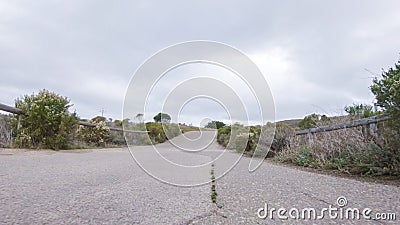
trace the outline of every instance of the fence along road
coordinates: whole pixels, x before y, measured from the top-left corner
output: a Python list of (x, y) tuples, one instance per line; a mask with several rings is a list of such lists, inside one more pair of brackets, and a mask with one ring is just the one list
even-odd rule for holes
[[(298, 135), (310, 134), (330, 131), (354, 127), (366, 125), (370, 125), (370, 129), (371, 133), (375, 133), (377, 128), (376, 124), (379, 122), (385, 121), (390, 119), (390, 116), (386, 114), (381, 114), (383, 115), (379, 115), (371, 117), (346, 122), (333, 125), (326, 126), (322, 126), (308, 129), (296, 131), (295, 134)], [(21, 114), (26, 114), (22, 110), (17, 108), (13, 107), (0, 103), (0, 110), (20, 115)], [(92, 127), (97, 126), (88, 122), (79, 121), (79, 125), (87, 126)], [(119, 128), (109, 127), (110, 130), (117, 131), (124, 131), (123, 129)], [(124, 130), (127, 132), (145, 132), (147, 131), (142, 131)]]
[[(24, 115), (25, 113), (24, 111), (18, 108), (17, 108), (0, 103), (0, 110), (15, 114), (20, 115)], [(147, 132), (147, 131), (129, 130), (124, 130), (120, 128), (112, 127), (107, 127), (111, 130), (114, 131), (127, 132), (134, 133), (138, 133)], [(88, 123), (90, 122), (79, 121), (78, 124), (84, 126), (92, 127), (96, 127), (96, 124)], [(18, 119), (18, 127), (19, 129), (20, 120), (20, 116)]]
[(366, 125), (370, 125), (370, 129), (371, 133), (375, 133), (377, 130), (377, 126), (375, 125), (379, 122), (385, 121), (390, 119), (390, 116), (385, 114), (381, 114), (383, 115), (379, 115), (371, 117), (355, 120), (328, 126), (322, 126), (308, 129), (296, 131), (295, 134), (298, 135), (311, 134), (315, 133), (331, 131), (348, 128), (356, 127)]

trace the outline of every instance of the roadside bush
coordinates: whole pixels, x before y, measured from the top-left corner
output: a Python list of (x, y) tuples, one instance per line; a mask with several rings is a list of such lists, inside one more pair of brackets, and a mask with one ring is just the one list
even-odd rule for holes
[[(226, 126), (222, 128), (218, 129), (217, 138), (217, 142), (228, 149), (234, 149), (240, 151), (238, 152), (243, 152), (243, 148), (245, 144), (243, 140), (248, 139), (247, 136), (252, 135), (251, 132), (251, 128), (249, 127), (244, 127), (243, 125), (239, 124), (234, 124), (230, 126)], [(240, 141), (240, 146), (236, 146)], [(238, 136), (240, 138), (237, 140)], [(246, 149), (248, 149), (247, 146)]]
[(257, 147), (259, 140), (261, 129), (261, 127), (259, 126), (242, 127), (236, 126), (236, 132), (235, 129), (233, 133), (237, 133), (237, 135), (233, 137), (234, 143), (234, 147), (238, 153), (243, 153), (248, 155), (252, 155), (255, 151)]
[(350, 106), (347, 106), (344, 108), (347, 113), (354, 119), (365, 118), (375, 116), (381, 114), (381, 112), (377, 111), (375, 111), (373, 106), (364, 104), (354, 104)]
[(208, 123), (205, 127), (206, 128), (214, 129), (218, 129), (222, 128), (226, 126), (226, 124), (220, 121), (212, 121)]
[[(264, 156), (263, 151), (269, 151), (267, 156), (272, 156), (286, 148), (290, 147), (290, 140), (294, 134), (294, 129), (288, 125), (284, 123), (279, 123), (277, 124), (269, 124), (262, 126), (253, 126), (245, 127), (241, 125), (236, 124), (232, 126), (228, 126), (218, 129), (217, 141), (221, 145), (229, 149), (234, 149), (240, 153), (244, 152), (243, 153), (248, 155), (252, 155), (260, 144), (260, 147), (256, 153), (259, 156)], [(265, 134), (261, 135), (261, 130), (262, 128)], [(275, 130), (274, 136), (270, 133)], [(271, 140), (272, 137), (275, 139)]]
[(165, 142), (167, 139), (166, 135), (165, 134), (161, 123), (152, 122), (148, 122), (147, 124), (146, 122), (146, 128), (148, 132), (148, 134), (153, 144)]
[(290, 147), (291, 139), (295, 134), (293, 128), (288, 125), (284, 123), (277, 123), (275, 127), (275, 132), (274, 139), (272, 143), (270, 153), (269, 151), (269, 156), (273, 156), (279, 152), (280, 152), (285, 149)]
[(109, 137), (110, 133), (109, 129), (104, 121), (93, 118), (93, 119), (88, 122), (95, 125), (94, 127), (84, 126), (80, 125), (78, 129), (78, 134), (81, 140), (91, 145), (102, 147), (105, 147), (106, 143), (106, 141)]
[(299, 151), (295, 158), (294, 163), (297, 165), (307, 167), (312, 167), (317, 168), (320, 164), (319, 160), (315, 157), (310, 149), (305, 146), (303, 146), (299, 148)]
[(302, 119), (299, 123), (299, 128), (302, 129), (308, 129), (322, 125), (325, 125), (329, 123), (330, 122), (330, 118), (325, 115), (321, 115), (313, 113), (313, 114), (307, 116)]
[(177, 124), (163, 123), (153, 122), (149, 122), (145, 124), (145, 125), (152, 144), (162, 143), (169, 139), (170, 139), (179, 135), (180, 134), (180, 130), (178, 125)]
[(224, 147), (226, 147), (228, 145), (230, 137), (231, 131), (231, 126), (226, 126), (218, 129), (217, 138), (217, 142)]
[(13, 116), (13, 127), (16, 132), (16, 136), (15, 143), (17, 147), (36, 148), (67, 149), (72, 140), (72, 136), (78, 121), (76, 114), (68, 111), (71, 106), (70, 102), (67, 98), (46, 90), (41, 90), (38, 94), (26, 95), (24, 97), (16, 99), (15, 103), (15, 107), (22, 110), (26, 113), (21, 116), (21, 125), (20, 129), (17, 129), (18, 123), (18, 116)]
[(252, 150), (249, 143), (250, 143), (249, 138), (249, 134), (247, 133), (240, 133), (242, 134), (238, 134), (235, 139), (235, 150), (239, 153), (251, 152)]
[(310, 115), (305, 117), (300, 121), (299, 126), (300, 129), (308, 129), (316, 126), (317, 121), (319, 120), (319, 116), (316, 114), (312, 114)]
[[(148, 145), (162, 143), (177, 136), (181, 134), (180, 128), (178, 124), (171, 123), (151, 122), (144, 123), (143, 121), (137, 119), (138, 123), (134, 122), (130, 122), (125, 119), (122, 123), (125, 130), (148, 131), (147, 133), (135, 133), (127, 132), (124, 134), (127, 141), (129, 145)], [(184, 130), (188, 131), (199, 130), (194, 127), (184, 126)], [(141, 113), (137, 115), (142, 115)]]
[(372, 92), (375, 96), (377, 100), (377, 105), (383, 108), (391, 117), (391, 125), (393, 129), (400, 133), (400, 59), (394, 66), (388, 70), (383, 72), (381, 79), (376, 78), (373, 80), (373, 84), (370, 88)]

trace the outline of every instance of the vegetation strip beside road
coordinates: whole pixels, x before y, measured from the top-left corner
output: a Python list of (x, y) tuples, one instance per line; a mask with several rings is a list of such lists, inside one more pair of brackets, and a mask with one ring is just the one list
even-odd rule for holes
[[(253, 155), (259, 144), (266, 145), (266, 143), (260, 143), (261, 128), (276, 127), (273, 141), (270, 149), (259, 149), (263, 151), (268, 151), (268, 156), (279, 162), (321, 170), (332, 171), (360, 176), (367, 176), (392, 177), (399, 180), (400, 173), (400, 61), (398, 61), (393, 68), (384, 71), (381, 79), (375, 78), (370, 88), (376, 99), (376, 105), (356, 104), (345, 107), (346, 116), (329, 117), (325, 115), (311, 114), (298, 121), (290, 121), (290, 125), (284, 122), (279, 122), (262, 126), (255, 126), (245, 127), (239, 124), (218, 128), (218, 143), (229, 149), (233, 149), (246, 155)], [(248, 140), (246, 146), (240, 146), (244, 139)], [(373, 126), (367, 127), (371, 122)]]

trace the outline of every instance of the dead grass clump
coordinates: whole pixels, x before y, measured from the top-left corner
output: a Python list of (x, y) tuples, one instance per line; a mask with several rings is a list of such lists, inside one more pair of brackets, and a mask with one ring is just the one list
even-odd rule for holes
[[(371, 133), (366, 126), (342, 129), (333, 131), (290, 137), (290, 146), (278, 153), (275, 158), (279, 161), (307, 167), (330, 169), (338, 170), (350, 174), (373, 175), (400, 175), (400, 153), (399, 134), (391, 129), (383, 122), (378, 124), (378, 133)], [(319, 125), (327, 125), (327, 123), (336, 124), (351, 120), (347, 117), (339, 117)]]

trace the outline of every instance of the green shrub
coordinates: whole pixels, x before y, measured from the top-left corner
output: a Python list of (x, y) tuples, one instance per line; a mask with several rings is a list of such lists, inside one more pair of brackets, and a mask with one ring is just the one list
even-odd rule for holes
[(222, 128), (220, 128), (218, 129), (217, 136), (217, 142), (224, 147), (227, 147), (229, 140), (231, 132), (231, 126), (226, 126)]
[(307, 129), (312, 128), (316, 126), (318, 121), (319, 121), (319, 115), (318, 115), (314, 113), (314, 114), (309, 115), (303, 118), (299, 123), (299, 128), (302, 129)]
[(322, 125), (325, 125), (330, 123), (330, 118), (325, 115), (321, 115), (313, 113), (314, 114), (309, 115), (305, 117), (300, 121), (298, 126), (299, 126), (300, 129), (308, 129)]
[(78, 130), (78, 134), (81, 140), (82, 140), (89, 144), (97, 146), (105, 147), (106, 143), (106, 141), (109, 137), (110, 133), (110, 131), (108, 127), (104, 121), (96, 117), (89, 121), (90, 123), (95, 125), (95, 127), (84, 126), (80, 125)]
[(177, 124), (163, 123), (149, 122), (145, 124), (146, 130), (148, 131), (148, 135), (152, 143), (153, 144), (162, 143), (169, 139), (177, 136), (180, 134), (180, 130), (178, 125)]
[[(236, 124), (232, 126), (228, 126), (218, 129), (217, 142), (221, 145), (229, 149), (234, 149), (240, 153), (244, 153), (248, 155), (252, 155), (256, 152), (256, 156), (264, 156), (265, 151), (269, 151), (268, 156), (272, 156), (283, 149), (290, 146), (290, 138), (294, 136), (294, 129), (286, 124), (268, 124), (262, 127), (260, 126), (253, 126), (245, 127), (241, 125)], [(275, 130), (274, 140), (271, 141), (272, 135), (271, 133), (271, 137), (267, 137), (269, 133), (268, 130)], [(261, 138), (261, 134), (262, 129), (264, 130), (264, 134)], [(256, 151), (256, 150), (259, 145), (261, 147)], [(272, 142), (271, 146), (268, 144)]]
[(376, 78), (373, 80), (373, 84), (370, 88), (372, 92), (375, 96), (377, 100), (377, 105), (383, 108), (385, 112), (391, 115), (392, 122), (391, 124), (394, 129), (398, 132), (400, 132), (400, 61), (398, 61), (394, 68), (390, 68), (389, 70), (383, 72), (381, 79)]
[[(229, 136), (226, 137), (227, 144), (226, 147), (228, 149), (238, 149), (241, 147), (237, 147), (236, 144), (240, 142), (241, 140), (246, 141), (246, 139), (250, 139), (246, 137), (250, 135), (250, 128), (248, 127), (244, 127), (243, 125), (239, 124), (233, 124), (230, 128)], [(239, 139), (239, 140), (236, 139), (240, 138)]]
[[(156, 123), (168, 123), (172, 120), (171, 119), (170, 115), (163, 113), (159, 112), (161, 113), (159, 113), (155, 116), (153, 118)], [(140, 115), (139, 113), (137, 116)]]
[(67, 98), (46, 90), (41, 90), (38, 94), (26, 95), (24, 97), (16, 99), (15, 103), (15, 107), (22, 110), (26, 113), (21, 116), (21, 128), (17, 130), (18, 116), (14, 116), (13, 121), (14, 130), (16, 131), (16, 136), (15, 143), (17, 147), (38, 148), (64, 149), (68, 148), (78, 121), (77, 117), (75, 113), (69, 113), (68, 109), (71, 107), (70, 102)]
[(168, 123), (162, 123), (150, 122), (144, 123), (143, 121), (138, 123), (126, 121), (124, 120), (122, 123), (125, 130), (148, 131), (147, 133), (135, 133), (127, 132), (124, 134), (127, 141), (129, 145), (148, 145), (162, 143), (166, 141), (170, 138), (173, 138), (181, 134), (180, 128), (179, 128), (178, 124)]
[(208, 123), (205, 127), (205, 128), (218, 129), (222, 128), (226, 126), (226, 124), (220, 121), (212, 121)]
[(352, 161), (349, 155), (340, 155), (330, 160), (325, 162), (325, 168), (333, 170), (346, 171), (347, 171), (348, 166), (351, 165)]
[(148, 132), (148, 134), (153, 144), (165, 142), (167, 139), (163, 129), (162, 124), (153, 122), (149, 122), (147, 123), (146, 124), (146, 128)]
[(373, 106), (369, 105), (361, 104), (354, 104), (350, 106), (347, 106), (344, 108), (347, 113), (354, 118), (366, 118), (370, 117), (375, 116), (381, 113), (382, 112), (376, 111), (374, 110)]
[(242, 134), (237, 135), (235, 139), (235, 148), (238, 153), (248, 152), (252, 151), (252, 150), (249, 144), (250, 143), (249, 138), (249, 134), (242, 133)]
[(351, 172), (365, 175), (378, 176), (382, 175), (399, 176), (400, 174), (400, 148), (392, 148), (388, 146), (381, 147), (375, 144), (371, 143), (368, 149), (363, 153), (357, 155), (355, 160), (354, 165), (351, 169)]
[[(373, 84), (370, 88), (372, 92), (375, 96), (379, 107), (383, 108), (384, 112), (390, 115), (389, 125), (391, 129), (390, 131), (386, 130), (386, 142), (379, 144), (379, 150), (374, 147), (372, 153), (378, 153), (382, 160), (377, 160), (379, 163), (378, 167), (391, 172), (388, 173), (394, 173), (399, 174), (400, 148), (400, 74), (400, 59), (393, 68), (383, 72), (381, 79), (376, 78), (373, 80)], [(382, 171), (378, 173), (383, 173), (386, 171)], [(377, 165), (376, 161), (373, 165)]]
[(317, 160), (311, 152), (310, 149), (305, 146), (302, 146), (299, 150), (294, 162), (297, 165), (307, 167), (315, 167), (315, 168), (319, 167), (320, 163), (319, 160)]

